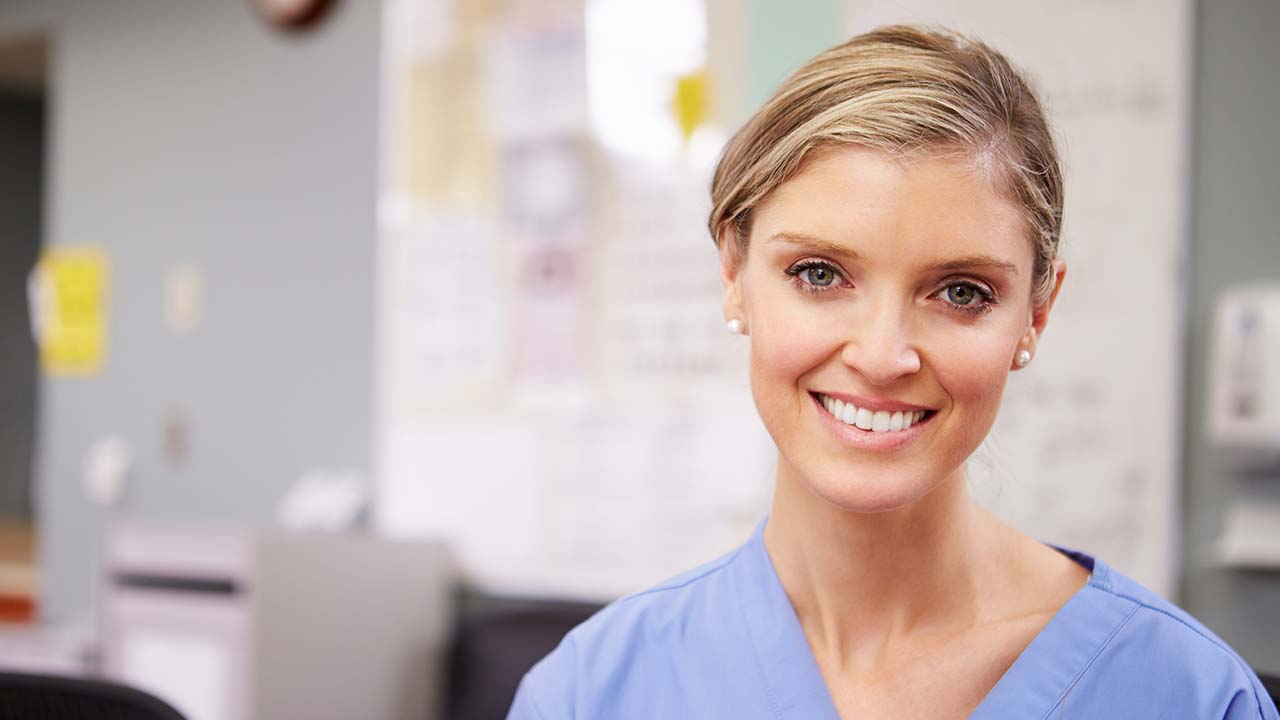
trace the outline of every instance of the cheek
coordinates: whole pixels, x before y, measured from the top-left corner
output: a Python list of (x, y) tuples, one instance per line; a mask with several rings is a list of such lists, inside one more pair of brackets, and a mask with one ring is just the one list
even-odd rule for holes
[(958, 414), (962, 414), (984, 426), (989, 425), (994, 419), (1009, 372), (1012, 353), (1017, 341), (1010, 331), (1001, 329), (985, 332), (956, 333), (941, 339), (932, 347), (932, 357), (926, 358), (938, 381), (950, 397)]
[(768, 308), (767, 313), (753, 312), (750, 339), (751, 373), (753, 389), (758, 396), (762, 393), (780, 395), (793, 394), (802, 377), (819, 366), (838, 350), (838, 340), (818, 312), (780, 294), (765, 298), (756, 298), (756, 307)]
[(831, 342), (823, 340), (821, 334), (803, 332), (796, 328), (779, 327), (752, 333), (751, 346), (751, 366), (753, 375), (761, 375), (780, 380), (791, 378), (796, 379), (815, 367), (831, 353)]

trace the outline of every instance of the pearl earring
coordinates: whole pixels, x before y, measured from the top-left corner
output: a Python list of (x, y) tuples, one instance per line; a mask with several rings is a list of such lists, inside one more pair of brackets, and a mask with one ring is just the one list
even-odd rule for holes
[(744, 325), (742, 321), (736, 318), (730, 320), (726, 323), (726, 327), (731, 334), (740, 335), (744, 333)]
[(1032, 358), (1030, 351), (1024, 349), (1019, 351), (1015, 357), (1015, 365), (1020, 368), (1027, 366), (1030, 362)]

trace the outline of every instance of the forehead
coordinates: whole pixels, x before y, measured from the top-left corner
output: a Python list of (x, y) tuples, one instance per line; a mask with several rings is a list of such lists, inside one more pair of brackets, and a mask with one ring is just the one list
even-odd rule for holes
[(751, 245), (781, 234), (817, 237), (827, 242), (843, 244), (863, 255), (878, 248), (899, 258), (920, 256), (935, 261), (940, 255), (981, 253), (996, 256), (1030, 270), (1033, 253), (1021, 208), (999, 189), (987, 165), (970, 156), (944, 155), (890, 156), (878, 151), (854, 146), (839, 146), (819, 151), (806, 160), (799, 173), (778, 187), (757, 209), (751, 231)]

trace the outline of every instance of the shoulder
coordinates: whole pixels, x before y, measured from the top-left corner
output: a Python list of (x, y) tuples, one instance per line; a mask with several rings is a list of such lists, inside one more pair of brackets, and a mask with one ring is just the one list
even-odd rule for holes
[[(632, 685), (635, 678), (673, 671), (672, 664), (696, 662), (717, 635), (723, 609), (732, 603), (727, 570), (743, 550), (739, 548), (716, 559), (613, 602), (568, 633), (555, 650), (537, 664), (523, 677), (511, 718), (537, 718), (549, 716), (546, 708), (588, 708), (601, 695)], [(522, 706), (529, 709), (522, 714), (516, 711)]]
[(1122, 633), (1141, 634), (1156, 646), (1184, 651), (1179, 656), (1197, 659), (1204, 663), (1214, 665), (1225, 671), (1248, 670), (1248, 665), (1227, 643), (1184, 610), (1128, 577), (1099, 563), (1101, 570), (1090, 583), (1091, 587), (1100, 591), (1111, 601), (1127, 608), (1129, 612)]
[(1198, 707), (1197, 717), (1221, 717), (1278, 720), (1275, 709), (1257, 676), (1243, 659), (1225, 642), (1187, 612), (1133, 580), (1099, 562), (1087, 588), (1087, 601), (1096, 606), (1106, 606), (1115, 625), (1085, 678), (1087, 685), (1098, 683), (1120, 683), (1134, 691), (1139, 686), (1149, 686), (1171, 702)]

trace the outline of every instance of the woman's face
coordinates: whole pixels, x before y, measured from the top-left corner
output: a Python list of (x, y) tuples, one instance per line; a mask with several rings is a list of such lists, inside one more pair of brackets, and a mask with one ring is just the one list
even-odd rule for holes
[[(982, 441), (993, 423), (1007, 377), (1019, 350), (1033, 351), (1050, 309), (1031, 305), (1032, 246), (1017, 206), (1002, 196), (972, 161), (932, 158), (895, 159), (872, 150), (848, 146), (822, 150), (755, 210), (748, 251), (743, 258), (730, 237), (721, 244), (726, 316), (743, 320), (750, 336), (751, 385), (757, 408), (781, 453), (780, 470), (841, 509), (876, 513), (909, 505), (947, 480), (963, 477), (963, 463)], [(1060, 263), (1055, 272), (1059, 285), (1065, 271)]]

